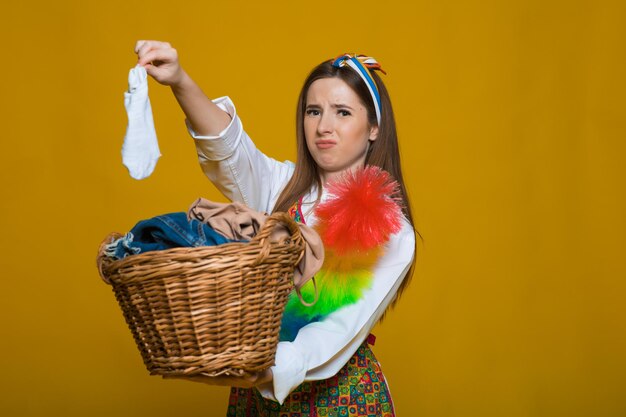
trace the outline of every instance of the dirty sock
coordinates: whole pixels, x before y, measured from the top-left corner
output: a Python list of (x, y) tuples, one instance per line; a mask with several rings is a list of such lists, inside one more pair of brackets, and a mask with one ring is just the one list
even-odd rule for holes
[(122, 150), (123, 164), (129, 169), (130, 176), (138, 180), (148, 177), (153, 171), (160, 155), (148, 93), (147, 73), (144, 67), (138, 65), (130, 70), (128, 79), (129, 85), (128, 91), (124, 93), (124, 102), (128, 118), (128, 124)]

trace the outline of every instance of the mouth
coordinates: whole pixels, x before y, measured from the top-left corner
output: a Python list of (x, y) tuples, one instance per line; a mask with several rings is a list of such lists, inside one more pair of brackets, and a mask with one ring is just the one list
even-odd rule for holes
[(315, 142), (316, 147), (320, 149), (327, 149), (332, 147), (336, 145), (336, 141), (332, 140), (319, 140)]

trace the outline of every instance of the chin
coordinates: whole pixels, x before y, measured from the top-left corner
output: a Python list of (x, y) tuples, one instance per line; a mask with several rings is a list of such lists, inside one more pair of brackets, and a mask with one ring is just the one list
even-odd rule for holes
[(331, 172), (336, 170), (338, 168), (332, 163), (333, 162), (316, 160), (317, 161), (315, 161), (319, 171), (324, 172)]

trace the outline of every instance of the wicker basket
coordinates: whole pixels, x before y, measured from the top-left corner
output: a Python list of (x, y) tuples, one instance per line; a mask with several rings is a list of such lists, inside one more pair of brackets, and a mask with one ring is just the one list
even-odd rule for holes
[[(114, 261), (103, 255), (103, 245), (122, 235), (110, 234), (101, 245), (98, 256), (98, 265), (102, 279), (111, 285), (148, 370), (152, 375), (195, 375), (216, 376), (220, 375), (243, 376), (263, 370), (273, 365), (283, 311), (288, 296), (293, 286), (293, 273), (304, 252), (304, 240), (296, 223), (285, 213), (275, 213), (269, 217), (263, 227), (254, 239), (245, 243), (230, 243), (217, 246), (172, 249), (144, 253)], [(289, 230), (290, 238), (280, 242), (270, 242), (270, 234), (282, 224)]]

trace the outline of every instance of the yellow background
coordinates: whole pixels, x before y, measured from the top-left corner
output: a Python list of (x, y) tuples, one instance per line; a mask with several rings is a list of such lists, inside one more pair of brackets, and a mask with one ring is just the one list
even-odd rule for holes
[(184, 211), (197, 196), (223, 199), (199, 170), (193, 144), (184, 127), (182, 115), (169, 89), (150, 81), (150, 93), (162, 155), (154, 174), (143, 182), (130, 179), (119, 154), (126, 125), (123, 97), (136, 39), (166, 39), (178, 49), (182, 64), (211, 97), (231, 95), (247, 128), (261, 149), (278, 159), (294, 159), (294, 118), (297, 93), (308, 71), (318, 62), (349, 50), (376, 56), (388, 73), (385, 79), (395, 106), (405, 173), (419, 230), (423, 236), (414, 280), (398, 306), (377, 329), (376, 352), (387, 374), (399, 416), (626, 416), (626, 261), (626, 166), (625, 79), (626, 5), (623, 1), (391, 1), (325, 2), (110, 1), (11, 2), (0, 10), (2, 108), (0, 167), (2, 180), (0, 257), (1, 261), (0, 416), (223, 416), (228, 389), (148, 376), (110, 290), (98, 277), (94, 261), (98, 242), (111, 231), (128, 231), (138, 220), (171, 211)]

